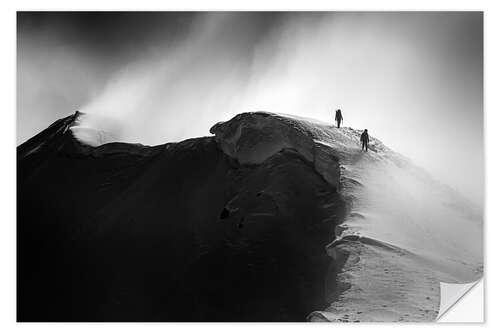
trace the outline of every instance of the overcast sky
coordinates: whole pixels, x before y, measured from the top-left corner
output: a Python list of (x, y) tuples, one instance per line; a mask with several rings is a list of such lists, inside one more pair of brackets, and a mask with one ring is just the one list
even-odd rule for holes
[(483, 15), (477, 12), (431, 13), (143, 13), (18, 13), (18, 28), (17, 135), (19, 144), (46, 127), (55, 120), (79, 110), (109, 118), (120, 125), (113, 135), (124, 141), (157, 144), (206, 135), (213, 124), (241, 112), (260, 110), (287, 113), (333, 122), (335, 108), (342, 108), (346, 127), (365, 128), (391, 148), (403, 154), (478, 204), (482, 205), (484, 180), (483, 119)]

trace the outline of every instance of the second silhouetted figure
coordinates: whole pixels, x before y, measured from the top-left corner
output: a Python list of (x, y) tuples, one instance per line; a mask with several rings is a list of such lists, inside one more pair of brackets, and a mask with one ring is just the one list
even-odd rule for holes
[(336, 110), (335, 119), (337, 123), (337, 127), (339, 128), (341, 123), (343, 120), (342, 114), (340, 109), (338, 109)]
[(362, 146), (362, 150), (364, 149), (366, 151), (368, 150), (368, 146), (369, 140), (368, 130), (366, 128), (361, 135), (360, 142), (361, 140)]

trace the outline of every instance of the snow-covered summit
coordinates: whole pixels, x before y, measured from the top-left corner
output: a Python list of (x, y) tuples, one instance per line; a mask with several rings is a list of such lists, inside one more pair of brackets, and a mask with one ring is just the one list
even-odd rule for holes
[[(258, 164), (283, 149), (293, 149), (300, 153), (304, 158), (313, 163), (316, 170), (328, 182), (335, 187), (339, 187), (340, 174), (339, 161), (342, 160), (341, 164), (360, 154), (360, 137), (361, 131), (350, 128), (337, 128), (333, 125), (316, 120), (289, 115), (264, 112), (250, 112), (240, 114), (228, 121), (215, 124), (210, 130), (215, 136), (217, 142), (226, 154), (245, 164)], [(393, 153), (377, 139), (371, 137), (370, 150), (380, 155), (366, 155), (370, 158), (379, 158), (381, 154)]]

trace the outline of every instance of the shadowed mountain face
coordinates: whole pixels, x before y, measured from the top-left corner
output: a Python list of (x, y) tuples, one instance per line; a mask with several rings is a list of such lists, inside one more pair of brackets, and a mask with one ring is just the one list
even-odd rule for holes
[(79, 114), (60, 120), (18, 148), (18, 240), (18, 321), (304, 321), (311, 312), (327, 307), (327, 296), (335, 287), (336, 264), (327, 254), (324, 247), (335, 239), (334, 228), (344, 215), (344, 203), (332, 181), (319, 172), (314, 161), (292, 147), (283, 146), (267, 152), (255, 163), (232, 157), (215, 137), (198, 138), (154, 147), (111, 142), (98, 147), (86, 146), (74, 138), (70, 128)]

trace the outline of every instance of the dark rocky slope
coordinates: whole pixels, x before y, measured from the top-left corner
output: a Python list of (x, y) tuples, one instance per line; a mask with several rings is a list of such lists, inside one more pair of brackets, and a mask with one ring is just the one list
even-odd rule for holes
[(18, 321), (304, 321), (312, 311), (325, 309), (327, 296), (334, 293), (336, 264), (326, 253), (325, 246), (334, 240), (334, 227), (344, 214), (344, 203), (332, 182), (315, 169), (315, 162), (293, 147), (279, 147), (257, 164), (245, 163), (225, 153), (214, 137), (199, 138), (153, 147), (119, 143), (109, 143), (95, 148), (79, 143), (68, 129), (79, 115), (74, 115), (60, 120), (18, 148), (17, 231)]

